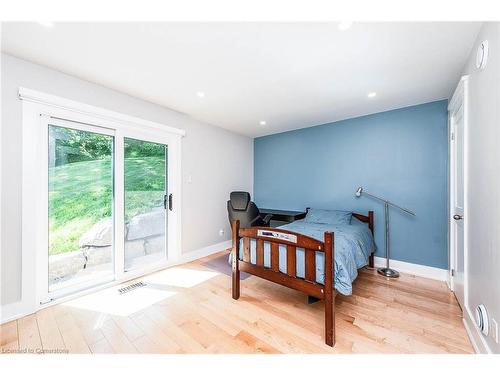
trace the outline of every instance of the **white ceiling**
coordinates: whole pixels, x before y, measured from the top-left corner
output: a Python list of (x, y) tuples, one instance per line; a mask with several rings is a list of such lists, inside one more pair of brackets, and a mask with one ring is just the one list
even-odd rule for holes
[[(52, 28), (36, 23), (2, 23), (2, 51), (170, 108), (188, 114), (197, 119), (252, 137), (321, 124), (381, 111), (448, 98), (457, 82), (481, 23), (465, 22), (437, 23), (354, 23), (347, 31), (340, 31), (337, 23), (55, 23)], [(368, 99), (367, 93), (377, 92), (376, 98)], [(201, 91), (206, 95), (202, 99), (196, 94)], [(265, 126), (258, 124), (262, 120), (267, 121)]]

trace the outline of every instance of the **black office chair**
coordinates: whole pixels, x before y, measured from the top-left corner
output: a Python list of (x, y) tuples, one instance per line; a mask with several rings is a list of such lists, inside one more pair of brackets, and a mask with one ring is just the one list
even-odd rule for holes
[(259, 210), (255, 204), (255, 203), (250, 200), (250, 194), (247, 192), (230, 192), (230, 201), (227, 201), (227, 206), (229, 221), (231, 223), (235, 220), (240, 220), (240, 228), (246, 228), (254, 226), (269, 226), (272, 215), (268, 214), (263, 218), (261, 218)]

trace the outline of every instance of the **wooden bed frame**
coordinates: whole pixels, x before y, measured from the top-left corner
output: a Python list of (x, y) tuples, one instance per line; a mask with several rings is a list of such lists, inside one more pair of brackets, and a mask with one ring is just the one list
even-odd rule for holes
[[(319, 241), (313, 238), (294, 232), (276, 228), (262, 227), (240, 228), (239, 221), (232, 221), (232, 298), (237, 300), (240, 296), (240, 271), (248, 273), (290, 288), (307, 293), (308, 295), (325, 301), (325, 343), (333, 347), (335, 343), (335, 299), (336, 291), (334, 291), (334, 232), (324, 232), (324, 241)], [(316, 282), (316, 259), (315, 255), (317, 251), (324, 252), (325, 269), (324, 285)], [(303, 248), (305, 252), (305, 277), (301, 278), (296, 275), (296, 248)], [(286, 246), (287, 273), (282, 273), (279, 269), (279, 244)], [(369, 211), (368, 216), (356, 213), (352, 215), (359, 220), (368, 224), (373, 235), (374, 228), (373, 211)], [(264, 266), (264, 242), (270, 242), (270, 268)], [(252, 264), (250, 260), (250, 239), (256, 240), (256, 264)], [(243, 238), (243, 259), (239, 259), (240, 242)], [(374, 267), (374, 253), (369, 256), (369, 267)]]

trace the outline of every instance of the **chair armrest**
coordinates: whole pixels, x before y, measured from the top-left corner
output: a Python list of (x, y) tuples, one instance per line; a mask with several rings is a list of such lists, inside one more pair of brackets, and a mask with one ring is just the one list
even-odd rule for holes
[(267, 214), (263, 219), (261, 215), (257, 216), (250, 222), (250, 226), (255, 226), (253, 225), (262, 226), (268, 226), (271, 219), (272, 218), (272, 214)]
[(270, 220), (271, 220), (273, 215), (271, 214), (267, 214), (262, 220), (267, 224), (269, 224)]

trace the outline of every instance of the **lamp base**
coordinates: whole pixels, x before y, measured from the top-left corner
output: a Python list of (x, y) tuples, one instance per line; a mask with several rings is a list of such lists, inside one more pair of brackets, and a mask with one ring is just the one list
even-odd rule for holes
[(392, 278), (396, 278), (399, 277), (399, 272), (389, 268), (378, 268), (377, 271), (380, 274), (386, 277)]

